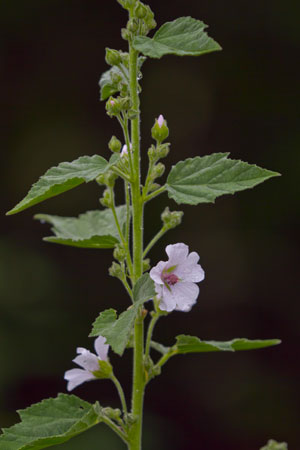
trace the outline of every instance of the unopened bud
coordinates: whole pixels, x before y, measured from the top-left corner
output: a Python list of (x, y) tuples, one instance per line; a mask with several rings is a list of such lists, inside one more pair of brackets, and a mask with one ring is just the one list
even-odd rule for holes
[(171, 212), (167, 206), (161, 215), (161, 218), (165, 228), (169, 229), (174, 228), (179, 225), (180, 225), (182, 221), (183, 213), (182, 211), (175, 211)]
[(158, 146), (157, 151), (157, 155), (158, 153), (159, 158), (165, 158), (168, 154), (170, 149), (169, 148), (170, 144), (169, 143), (165, 143)]
[(155, 120), (155, 123), (151, 131), (153, 140), (154, 139), (160, 143), (165, 140), (168, 136), (169, 134), (169, 130), (167, 126), (167, 122), (166, 121), (162, 115), (160, 115), (158, 119)]
[(139, 25), (137, 19), (133, 18), (134, 19), (130, 19), (127, 23), (127, 30), (128, 30), (133, 33), (137, 32), (138, 26)]
[(119, 153), (121, 149), (122, 143), (114, 136), (113, 135), (109, 142), (108, 146), (111, 151), (117, 153)]
[(121, 58), (120, 54), (117, 50), (108, 48), (106, 48), (106, 50), (105, 61), (106, 61), (108, 65), (115, 66), (119, 65), (121, 62)]
[(122, 28), (121, 31), (121, 37), (125, 40), (129, 40), (130, 36), (130, 32), (125, 28)]
[(125, 8), (130, 8), (134, 6), (136, 4), (137, 0), (124, 0)]
[(135, 16), (140, 19), (144, 19), (147, 15), (148, 11), (147, 12), (147, 8), (143, 3), (139, 2), (136, 6), (135, 11)]
[(121, 416), (121, 410), (117, 408), (115, 409), (110, 407), (106, 407), (102, 409), (102, 411), (105, 415), (114, 420), (118, 420)]
[(144, 259), (143, 262), (143, 272), (145, 272), (150, 269), (150, 259), (148, 258), (146, 259)]
[(158, 178), (162, 176), (165, 170), (165, 168), (164, 164), (160, 163), (159, 163), (153, 168), (152, 173), (152, 179), (154, 179)]
[(122, 279), (124, 275), (121, 267), (119, 263), (113, 262), (110, 268), (109, 269), (109, 275), (117, 278)]
[(120, 103), (118, 99), (111, 97), (110, 97), (106, 103), (106, 109), (109, 116), (111, 116), (118, 115), (121, 111), (122, 108)]
[(150, 186), (148, 191), (151, 192), (152, 192), (160, 188), (161, 186), (160, 184), (156, 183), (152, 183)]
[(110, 189), (105, 189), (103, 193), (103, 197), (100, 199), (100, 203), (105, 207), (111, 207), (112, 205), (112, 199)]
[(113, 252), (113, 255), (115, 259), (121, 262), (124, 261), (126, 257), (126, 253), (124, 248), (121, 244), (117, 244)]

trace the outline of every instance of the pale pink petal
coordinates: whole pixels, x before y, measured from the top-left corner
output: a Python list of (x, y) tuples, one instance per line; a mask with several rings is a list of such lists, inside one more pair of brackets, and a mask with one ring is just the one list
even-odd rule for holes
[(163, 284), (163, 282), (161, 278), (161, 275), (164, 269), (168, 262), (160, 261), (156, 266), (151, 269), (149, 274), (153, 281), (158, 284)]
[(164, 123), (164, 119), (163, 115), (160, 115), (157, 121), (158, 124), (160, 128), (162, 127)]
[(176, 299), (174, 295), (174, 292), (171, 288), (171, 292), (166, 286), (163, 286), (162, 290), (162, 294), (161, 299), (159, 304), (159, 308), (164, 311), (170, 312), (174, 310), (176, 306)]
[(81, 350), (79, 355), (73, 359), (73, 363), (74, 362), (86, 370), (90, 371), (94, 371), (99, 370), (99, 368), (98, 357), (94, 354), (87, 350), (83, 348), (78, 349), (76, 351)]
[(95, 340), (94, 345), (94, 347), (97, 354), (101, 360), (107, 361), (108, 357), (107, 356), (109, 348), (109, 344), (105, 344), (106, 340), (106, 338), (102, 336), (100, 336)]
[(85, 370), (81, 369), (72, 369), (65, 372), (64, 379), (68, 381), (67, 386), (67, 390), (70, 391), (72, 390), (79, 385), (87, 381), (89, 381), (96, 378), (93, 374)]
[(191, 252), (188, 256), (182, 263), (177, 266), (174, 272), (179, 278), (185, 282), (201, 282), (204, 278), (204, 272), (201, 266), (197, 263), (199, 260), (199, 255), (195, 252)]
[(186, 244), (180, 243), (176, 243), (178, 244), (168, 245), (166, 248), (166, 252), (169, 258), (168, 265), (167, 263), (168, 267), (170, 267), (175, 266), (181, 263), (186, 259), (188, 254), (189, 248)]
[(182, 311), (189, 311), (193, 305), (196, 301), (199, 294), (199, 287), (195, 283), (189, 282), (179, 282), (172, 287), (173, 294), (176, 301), (176, 309)]

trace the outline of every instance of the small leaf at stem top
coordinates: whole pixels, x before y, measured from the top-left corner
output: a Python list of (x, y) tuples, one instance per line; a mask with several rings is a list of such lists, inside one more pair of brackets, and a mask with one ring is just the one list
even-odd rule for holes
[(236, 192), (251, 188), (268, 179), (280, 175), (279, 173), (263, 169), (255, 165), (251, 165), (245, 162), (238, 160), (233, 160), (228, 158), (229, 153), (216, 153), (207, 156), (191, 158), (178, 162), (171, 170), (168, 176), (166, 186), (169, 197), (173, 199), (179, 204), (183, 203), (195, 205), (201, 203), (213, 203), (217, 197), (226, 194), (232, 194)]
[(214, 51), (221, 50), (220, 46), (217, 42), (210, 38), (204, 30), (207, 26), (202, 21), (189, 17), (182, 17), (170, 22), (165, 23), (155, 34), (152, 39), (144, 36), (136, 36), (133, 42), (134, 48), (147, 56), (154, 58), (160, 58), (165, 55), (170, 54), (174, 54), (180, 56), (197, 56)]
[(37, 450), (63, 443), (101, 422), (101, 409), (98, 403), (93, 405), (73, 395), (59, 394), (58, 397), (48, 399), (33, 405), (26, 409), (18, 411), (21, 418), (21, 422), (9, 428), (3, 429), (3, 433), (0, 437), (0, 448), (4, 450)]

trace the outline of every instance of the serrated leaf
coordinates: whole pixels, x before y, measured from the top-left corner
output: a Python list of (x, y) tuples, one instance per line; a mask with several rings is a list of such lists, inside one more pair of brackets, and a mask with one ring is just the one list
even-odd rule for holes
[(155, 290), (154, 282), (153, 281), (150, 277), (148, 273), (144, 273), (138, 280), (133, 289), (133, 299), (134, 303), (138, 303), (141, 304), (148, 300), (152, 298), (156, 295)]
[[(51, 229), (55, 235), (44, 238), (45, 241), (82, 248), (113, 248), (119, 241), (119, 236), (112, 212), (110, 209), (90, 211), (78, 216), (78, 218), (72, 217), (63, 217), (44, 214), (38, 214), (33, 217), (43, 222), (49, 223), (54, 226)], [(116, 211), (121, 228), (124, 227), (126, 220), (126, 206), (117, 206)]]
[(117, 312), (113, 309), (105, 310), (100, 314), (93, 324), (92, 332), (90, 334), (91, 337), (95, 337), (100, 335), (105, 337), (108, 343), (117, 354), (122, 355), (129, 341), (130, 337), (139, 308), (143, 303), (151, 298), (155, 295), (154, 289), (149, 281), (149, 278), (153, 282), (150, 278), (149, 274), (144, 274), (138, 281), (136, 284), (137, 288), (133, 290), (134, 305), (132, 305), (117, 318)]
[(116, 163), (119, 158), (119, 155), (112, 155), (109, 162), (99, 155), (92, 156), (83, 156), (72, 162), (64, 162), (55, 167), (50, 168), (31, 188), (26, 197), (11, 210), (6, 213), (8, 216), (22, 211), (49, 198), (53, 197), (74, 188), (83, 183), (93, 181), (101, 174), (107, 171), (110, 167)]
[(172, 168), (167, 179), (166, 188), (170, 198), (174, 199), (178, 204), (183, 203), (195, 205), (201, 203), (208, 203), (213, 202), (218, 197), (225, 194), (232, 194), (236, 192), (251, 188), (264, 181), (279, 174), (239, 160), (233, 160), (228, 158), (229, 153), (217, 153), (206, 156), (191, 158), (181, 161), (174, 166)]
[(185, 335), (180, 335), (176, 337), (176, 344), (172, 348), (173, 352), (179, 354), (192, 353), (205, 352), (226, 351), (235, 352), (233, 351), (249, 350), (263, 348), (280, 344), (282, 342), (278, 339), (258, 340), (251, 340), (244, 338), (237, 338), (230, 341), (221, 342), (217, 341), (204, 341), (199, 339), (198, 337)]
[(26, 409), (18, 411), (21, 418), (21, 422), (9, 428), (3, 429), (3, 433), (0, 437), (0, 448), (4, 450), (37, 450), (63, 443), (101, 422), (101, 416), (97, 410), (100, 405), (93, 405), (73, 395), (59, 394), (57, 398), (48, 399), (33, 405)]
[(219, 50), (221, 50), (220, 45), (207, 35), (208, 34), (204, 31), (207, 26), (202, 21), (188, 17), (182, 17), (170, 22), (165, 23), (155, 34), (152, 38), (141, 36), (135, 37), (133, 43), (134, 48), (147, 56), (154, 58), (160, 58), (164, 55), (169, 54), (174, 54), (180, 56), (190, 55), (191, 56), (199, 56), (203, 54)]

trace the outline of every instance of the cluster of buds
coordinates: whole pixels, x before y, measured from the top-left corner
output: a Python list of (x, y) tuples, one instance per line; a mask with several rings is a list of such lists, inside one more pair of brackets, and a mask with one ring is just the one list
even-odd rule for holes
[(124, 1), (119, 1), (125, 9), (127, 9), (132, 12), (131, 18), (128, 20), (126, 28), (121, 29), (121, 35), (124, 40), (129, 40), (138, 35), (146, 36), (150, 31), (156, 27), (156, 22), (154, 19), (154, 14), (149, 6), (145, 4), (138, 0), (122, 0)]
[(96, 182), (100, 185), (104, 185), (108, 187), (109, 188), (113, 188), (115, 184), (115, 182), (118, 177), (118, 175), (114, 172), (110, 170), (103, 174), (101, 174), (96, 178)]
[(130, 111), (131, 106), (131, 102), (130, 97), (126, 96), (127, 97), (122, 97), (120, 96), (116, 98), (115, 98), (111, 96), (108, 100), (106, 104), (106, 109), (107, 113), (110, 117), (117, 116), (122, 112), (128, 112), (129, 109)]
[(175, 211), (171, 212), (167, 206), (161, 215), (161, 219), (163, 223), (164, 228), (167, 230), (174, 228), (181, 224), (183, 215), (183, 211)]

